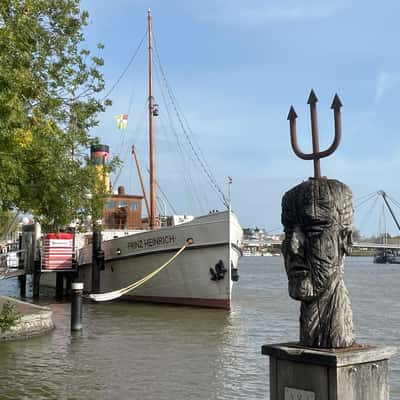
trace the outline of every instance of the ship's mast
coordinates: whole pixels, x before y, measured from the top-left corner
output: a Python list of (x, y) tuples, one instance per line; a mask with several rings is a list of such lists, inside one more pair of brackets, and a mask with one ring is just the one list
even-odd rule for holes
[(150, 218), (149, 222), (151, 230), (155, 228), (156, 222), (156, 192), (155, 169), (155, 145), (154, 141), (153, 118), (154, 105), (153, 92), (153, 81), (152, 70), (153, 58), (152, 35), (152, 16), (150, 8), (148, 11), (148, 31), (149, 71), (149, 97), (148, 101), (149, 113), (149, 149), (150, 153), (149, 157), (150, 169)]

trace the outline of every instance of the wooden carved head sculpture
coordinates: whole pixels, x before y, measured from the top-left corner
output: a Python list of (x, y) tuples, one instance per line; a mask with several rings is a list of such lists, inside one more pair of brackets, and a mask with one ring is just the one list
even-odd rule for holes
[[(351, 190), (344, 184), (336, 180), (324, 178), (317, 175), (302, 183), (285, 193), (282, 200), (282, 223), (284, 227), (285, 237), (282, 248), (288, 280), (289, 295), (296, 300), (301, 301), (300, 316), (300, 344), (311, 347), (334, 348), (351, 347), (354, 343), (354, 331), (351, 306), (347, 290), (343, 280), (343, 260), (351, 245), (353, 218), (352, 195)], [(319, 156), (324, 154), (318, 151)]]

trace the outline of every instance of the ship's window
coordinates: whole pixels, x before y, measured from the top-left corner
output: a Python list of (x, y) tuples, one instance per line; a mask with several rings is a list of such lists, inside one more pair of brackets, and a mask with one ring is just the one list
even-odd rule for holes
[(106, 209), (111, 210), (115, 208), (115, 202), (111, 200), (107, 201), (106, 205)]
[(130, 205), (131, 212), (132, 211), (136, 211), (138, 209), (138, 205), (136, 201), (132, 201)]

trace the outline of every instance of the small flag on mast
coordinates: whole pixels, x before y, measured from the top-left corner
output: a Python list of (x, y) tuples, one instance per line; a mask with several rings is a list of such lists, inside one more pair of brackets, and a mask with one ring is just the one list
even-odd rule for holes
[(118, 114), (120, 115), (116, 115), (115, 117), (117, 121), (117, 128), (122, 130), (127, 128), (128, 116), (127, 114)]

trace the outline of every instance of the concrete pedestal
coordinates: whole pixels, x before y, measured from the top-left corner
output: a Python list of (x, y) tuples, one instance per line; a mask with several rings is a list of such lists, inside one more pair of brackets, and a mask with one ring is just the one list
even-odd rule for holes
[(270, 400), (389, 400), (388, 375), (388, 359), (398, 350), (394, 347), (380, 347), (356, 345), (348, 349), (319, 349), (303, 347), (295, 343), (285, 343), (262, 346), (262, 354), (270, 356)]

